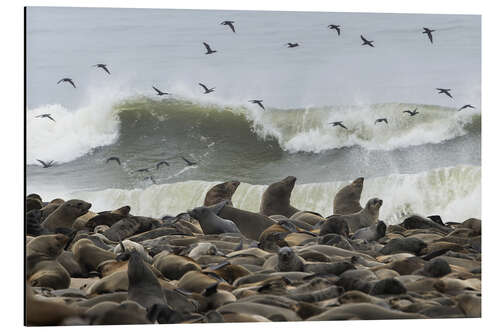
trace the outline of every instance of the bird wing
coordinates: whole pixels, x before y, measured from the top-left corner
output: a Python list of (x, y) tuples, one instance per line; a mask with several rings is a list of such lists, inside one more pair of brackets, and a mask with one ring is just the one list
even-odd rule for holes
[(337, 31), (338, 35), (339, 37), (340, 35), (340, 28), (338, 26), (334, 26), (334, 29)]
[(404, 111), (403, 112), (403, 113), (407, 113), (411, 114), (412, 112), (410, 110), (406, 110)]
[(76, 86), (72, 80), (70, 79), (66, 80), (75, 88), (76, 88)]
[(262, 102), (258, 101), (255, 103), (258, 104), (261, 108), (265, 110), (264, 106), (263, 106)]
[(41, 163), (43, 166), (44, 167), (48, 167), (48, 164), (41, 160), (37, 159), (37, 161)]
[(153, 89), (159, 94), (163, 94), (163, 92), (162, 92), (158, 89), (156, 87), (152, 86)]
[(106, 66), (107, 65), (102, 65), (104, 66), (98, 66), (100, 67), (104, 70), (110, 75), (110, 73)]
[(339, 123), (339, 127), (340, 126), (347, 130), (347, 127), (345, 126), (341, 123)]
[(385, 118), (381, 120), (384, 121), (387, 125), (388, 123), (387, 118), (386, 120)]
[(197, 83), (206, 91), (210, 90), (203, 84), (201, 83)]
[(431, 32), (429, 31), (427, 34), (431, 42), (432, 44), (433, 42), (433, 37)]
[(58, 81), (57, 84), (61, 84), (59, 83), (64, 82), (65, 79), (62, 79)]
[(361, 34), (360, 36), (363, 41), (363, 42), (367, 43), (368, 42)]
[(50, 114), (45, 116), (50, 119), (55, 122), (56, 122), (51, 116)]
[(443, 92), (445, 93), (445, 94), (451, 98), (453, 98), (449, 91), (447, 90)]
[(207, 51), (211, 51), (209, 44), (208, 44), (205, 42), (203, 42), (203, 44), (207, 50)]
[(235, 29), (233, 24), (231, 23), (233, 22), (229, 22), (226, 24), (230, 27), (233, 32), (234, 33), (235, 33)]

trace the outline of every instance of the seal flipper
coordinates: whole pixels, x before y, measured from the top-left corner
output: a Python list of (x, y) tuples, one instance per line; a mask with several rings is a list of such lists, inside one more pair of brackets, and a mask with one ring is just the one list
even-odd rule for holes
[(159, 324), (162, 324), (175, 323), (179, 321), (174, 321), (175, 319), (176, 312), (169, 307), (168, 305), (164, 304), (154, 304), (153, 306), (148, 309), (147, 310), (147, 319), (154, 323), (155, 323), (157, 320)]
[(224, 200), (219, 203), (211, 206), (206, 207), (215, 214), (218, 215), (219, 215), (220, 211), (231, 201), (228, 200)]

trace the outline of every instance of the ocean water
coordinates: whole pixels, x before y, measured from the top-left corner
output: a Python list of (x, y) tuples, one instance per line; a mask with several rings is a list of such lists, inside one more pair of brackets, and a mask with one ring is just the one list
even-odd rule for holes
[[(409, 214), (440, 214), (446, 221), (461, 221), (470, 217), (481, 217), (481, 16), (452, 15), (180, 10), (29, 7), (27, 11), (27, 151), (27, 191), (41, 194), (44, 199), (63, 198), (81, 198), (92, 202), (95, 211), (130, 205), (134, 214), (158, 217), (167, 214), (176, 214), (201, 204), (207, 190), (218, 182), (236, 179), (242, 182), (234, 196), (235, 206), (257, 212), (265, 185), (291, 175), (298, 177), (291, 201), (298, 208), (331, 214), (333, 197), (338, 189), (359, 176), (366, 178), (361, 204), (375, 196), (384, 199), (380, 217), (389, 223), (396, 223)], [(422, 31), (423, 26), (436, 29), (432, 45)], [(375, 48), (361, 46), (360, 34), (374, 41)], [(224, 20), (235, 20), (236, 33), (219, 23)], [(54, 167), (42, 168), (36, 159), (56, 161)], [(199, 82), (215, 88), (215, 92), (203, 95)], [(56, 84), (62, 77), (72, 77), (77, 89), (65, 83)], [(453, 99), (436, 92), (438, 88), (451, 88)], [(107, 63), (111, 76), (92, 65), (97, 63)], [(152, 89), (153, 85), (171, 94), (159, 98)], [(204, 40), (218, 51), (205, 56)], [(247, 101), (262, 98), (266, 111)], [(327, 28), (328, 24), (341, 24), (341, 35)], [(171, 166), (156, 169), (155, 164), (165, 158)], [(119, 156), (123, 165), (105, 161), (112, 156)], [(179, 156), (198, 162), (196, 166), (187, 166)], [(333, 121), (343, 121), (347, 129), (328, 125)], [(49, 112), (56, 121), (34, 117)], [(420, 112), (412, 117), (402, 111), (416, 109)], [(286, 48), (287, 42), (299, 42), (298, 48)], [(464, 104), (472, 104), (476, 108), (457, 111)], [(388, 124), (374, 122), (378, 118), (387, 118)], [(152, 168), (149, 173), (135, 172), (141, 168)]]

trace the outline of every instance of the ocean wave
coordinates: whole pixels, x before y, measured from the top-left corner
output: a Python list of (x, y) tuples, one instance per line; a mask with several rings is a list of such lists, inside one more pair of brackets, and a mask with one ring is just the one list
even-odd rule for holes
[[(294, 109), (276, 109), (269, 107), (265, 110), (248, 103), (224, 103), (219, 101), (203, 102), (201, 98), (178, 98), (156, 99), (138, 95), (132, 97), (115, 99), (109, 98), (96, 98), (91, 105), (74, 110), (69, 110), (59, 105), (49, 105), (29, 110), (27, 116), (27, 164), (35, 164), (37, 159), (55, 160), (60, 163), (68, 162), (88, 153), (97, 147), (111, 145), (120, 137), (127, 138), (130, 142), (147, 134), (152, 136), (150, 140), (183, 140), (186, 132), (197, 140), (210, 137), (213, 144), (228, 137), (241, 137), (256, 145), (268, 140), (274, 141), (285, 151), (290, 153), (305, 152), (319, 153), (326, 150), (357, 146), (370, 150), (391, 150), (420, 145), (438, 143), (471, 133), (481, 133), (481, 110), (465, 110), (459, 112), (455, 109), (432, 105), (393, 103), (367, 105), (311, 107)], [(39, 119), (34, 116), (48, 112), (56, 119), (55, 123), (47, 119)], [(402, 111), (417, 108), (420, 113), (412, 118)], [(333, 127), (327, 123), (340, 120), (348, 128)], [(376, 118), (387, 118), (389, 124), (381, 123), (375, 124)]]
[[(481, 218), (481, 166), (457, 166), (455, 167), (441, 168), (415, 174), (396, 174), (380, 177), (365, 179), (364, 188), (360, 201), (363, 206), (371, 197), (378, 197), (384, 200), (379, 217), (389, 224), (399, 223), (403, 218), (412, 214), (428, 215), (439, 214), (446, 221), (462, 221), (470, 217)], [(69, 194), (65, 198), (75, 197), (91, 202), (95, 211), (106, 210), (130, 204), (132, 214), (159, 217), (168, 214), (174, 215), (203, 204), (205, 193), (218, 182), (187, 181), (172, 184), (152, 185), (144, 189), (110, 189), (99, 191), (83, 191)], [(295, 185), (290, 202), (299, 209), (316, 211), (325, 216), (332, 214), (332, 205), (333, 199), (338, 190), (347, 184), (347, 181)], [(267, 186), (241, 183), (233, 197), (235, 207), (255, 212), (259, 210), (261, 197)]]

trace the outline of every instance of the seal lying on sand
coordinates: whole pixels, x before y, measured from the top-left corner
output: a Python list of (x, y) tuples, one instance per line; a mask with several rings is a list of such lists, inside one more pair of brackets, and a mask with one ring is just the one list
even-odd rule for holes
[(291, 217), (294, 214), (300, 210), (290, 205), (290, 197), (296, 181), (296, 177), (289, 176), (278, 182), (272, 184), (268, 186), (263, 195), (261, 201), (260, 214), (267, 216), (274, 215), (282, 215), (287, 217)]
[(338, 191), (334, 198), (333, 205), (333, 214), (346, 215), (353, 214), (362, 210), (362, 208), (359, 202), (363, 188), (364, 179), (365, 178), (361, 177), (354, 180), (351, 184), (347, 185)]
[(374, 224), (378, 223), (379, 210), (383, 202), (381, 199), (375, 198), (371, 198), (367, 203), (364, 209), (357, 213), (352, 214), (348, 215), (333, 215), (322, 225), (321, 229), (328, 228), (328, 224), (333, 222), (337, 220), (341, 220), (345, 221), (348, 225), (351, 232), (355, 232), (359, 229), (365, 227), (369, 227)]
[(197, 207), (192, 210), (188, 211), (188, 214), (199, 222), (204, 234), (210, 234), (233, 233), (240, 233), (240, 231), (234, 222), (222, 218), (218, 216), (207, 207)]
[(91, 206), (91, 204), (87, 202), (80, 200), (74, 199), (65, 202), (62, 204), (55, 210), (42, 222), (41, 226), (51, 231), (53, 231), (59, 228), (64, 228), (71, 229), (74, 222), (78, 217), (87, 213)]
[(234, 193), (240, 184), (240, 181), (229, 181), (213, 186), (207, 193), (204, 202), (203, 206), (209, 206), (214, 205), (224, 200), (228, 200), (230, 205), (232, 205), (231, 199)]

